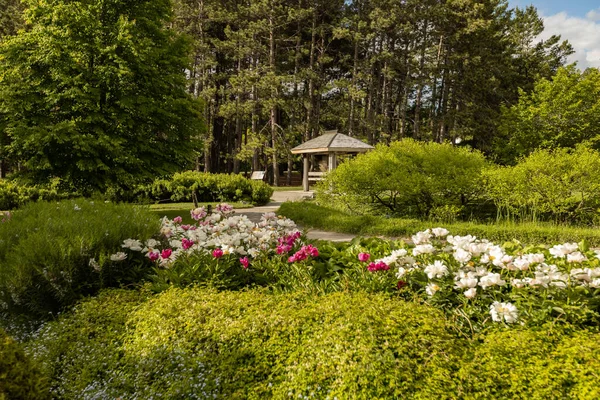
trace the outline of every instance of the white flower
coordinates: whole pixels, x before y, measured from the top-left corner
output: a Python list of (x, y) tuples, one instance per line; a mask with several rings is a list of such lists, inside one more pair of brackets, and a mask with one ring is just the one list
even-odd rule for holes
[(567, 243), (560, 245), (556, 245), (554, 246), (549, 250), (550, 254), (557, 258), (563, 258), (567, 255), (577, 250), (578, 248), (578, 244), (576, 243)]
[(594, 288), (599, 288), (600, 286), (600, 279), (595, 279), (589, 283), (589, 287)]
[(82, 209), (76, 204), (75, 203), (74, 209), (75, 211), (79, 211)]
[(437, 237), (444, 237), (448, 235), (449, 233), (449, 231), (448, 230), (444, 228), (438, 227), (439, 228), (434, 228), (430, 231)]
[(523, 257), (527, 259), (528, 259), (531, 264), (538, 263), (542, 263), (545, 261), (545, 257), (544, 254), (538, 253), (528, 253), (530, 254), (525, 254)]
[(429, 283), (426, 288), (426, 292), (430, 297), (434, 295), (436, 292), (440, 290), (440, 286), (434, 283)]
[(142, 242), (138, 240), (134, 239), (125, 239), (122, 245), (123, 248), (127, 248), (133, 251), (142, 251), (143, 247)]
[(567, 261), (571, 263), (582, 263), (582, 262), (587, 260), (587, 258), (581, 252), (577, 251), (566, 255), (568, 256), (567, 257)]
[(514, 279), (511, 281), (511, 285), (514, 287), (519, 289), (524, 287), (530, 283), (526, 280), (522, 279)]
[(498, 322), (502, 322), (503, 320), (507, 323), (515, 323), (518, 319), (518, 310), (513, 304), (509, 303), (502, 303), (495, 301), (490, 307), (490, 314), (493, 321)]
[(490, 273), (486, 275), (481, 277), (479, 284), (484, 290), (492, 286), (502, 286), (506, 284), (506, 281), (502, 280), (501, 275), (497, 273)]
[(401, 267), (399, 267), (396, 276), (399, 279), (403, 278), (407, 272), (407, 270), (405, 268)]
[(476, 240), (476, 237), (475, 237), (471, 235), (466, 235), (468, 236), (448, 236), (446, 240), (451, 244), (453, 245), (455, 249), (457, 248), (461, 248), (465, 249), (468, 245)]
[(160, 243), (160, 242), (154, 239), (149, 239), (145, 242), (145, 246), (152, 249), (157, 247)]
[(126, 259), (128, 255), (122, 252), (118, 252), (116, 253), (111, 255), (110, 258), (111, 261), (122, 261)]
[(436, 260), (433, 264), (427, 265), (424, 270), (424, 271), (427, 275), (429, 279), (437, 278), (441, 278), (447, 275), (448, 273), (448, 269), (446, 265), (441, 261), (440, 260)]
[(469, 298), (470, 299), (474, 298), (476, 296), (477, 292), (476, 288), (472, 288), (467, 290), (464, 292), (465, 297)]
[(412, 253), (415, 257), (421, 254), (429, 254), (434, 252), (435, 250), (434, 246), (430, 244), (421, 244), (423, 245), (418, 245), (414, 247)]
[(460, 271), (455, 278), (455, 288), (460, 289), (473, 288), (477, 286), (478, 280), (476, 274), (472, 272), (465, 273), (464, 271)]
[(95, 259), (96, 258), (90, 258), (89, 262), (89, 266), (95, 271), (97, 272), (101, 271), (101, 267)]
[(421, 244), (428, 243), (431, 237), (431, 232), (428, 228), (427, 230), (420, 232), (418, 232), (414, 235), (411, 238), (414, 244), (417, 245)]
[(455, 260), (461, 263), (466, 263), (470, 261), (472, 256), (471, 253), (461, 248), (457, 248), (453, 254)]

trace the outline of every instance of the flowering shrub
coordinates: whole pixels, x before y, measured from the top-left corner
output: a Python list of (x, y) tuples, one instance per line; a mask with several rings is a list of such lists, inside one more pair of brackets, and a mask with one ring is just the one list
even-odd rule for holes
[[(182, 218), (163, 219), (159, 239), (151, 239), (144, 242), (134, 239), (126, 239), (121, 246), (130, 252), (142, 254), (155, 264), (154, 282), (157, 288), (162, 289), (171, 284), (183, 286), (195, 283), (202, 283), (221, 288), (237, 288), (255, 283), (264, 279), (265, 269), (272, 270), (268, 264), (286, 259), (291, 263), (300, 262), (309, 257), (318, 257), (318, 249), (311, 245), (303, 246), (300, 233), (294, 222), (286, 218), (277, 217), (274, 213), (265, 213), (258, 224), (251, 222), (246, 215), (235, 215), (232, 207), (226, 203), (218, 205), (210, 214), (204, 206), (190, 211), (190, 215), (196, 223), (192, 225), (182, 224)], [(126, 254), (115, 253), (111, 257), (125, 260)], [(296, 252), (288, 258), (286, 256), (297, 248)]]
[(519, 242), (511, 242), (501, 246), (473, 236), (453, 236), (445, 229), (437, 228), (419, 232), (412, 236), (413, 245), (394, 250), (390, 254), (371, 263), (368, 269), (374, 273), (390, 270), (387, 274), (389, 279), (396, 278), (402, 287), (425, 296), (428, 302), (447, 309), (459, 319), (466, 318), (470, 328), (488, 321), (507, 324), (522, 323), (538, 324), (551, 319), (566, 320), (573, 323), (586, 324), (592, 321), (598, 322), (598, 303), (595, 299), (600, 292), (600, 250), (590, 250), (585, 243), (567, 243), (550, 247), (523, 247)]

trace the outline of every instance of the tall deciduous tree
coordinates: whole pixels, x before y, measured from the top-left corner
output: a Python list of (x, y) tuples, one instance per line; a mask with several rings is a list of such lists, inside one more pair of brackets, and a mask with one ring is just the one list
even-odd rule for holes
[(0, 111), (7, 119), (6, 131), (12, 140), (11, 150), (25, 165), (24, 175), (35, 182), (42, 182), (57, 176), (73, 187), (86, 192), (104, 188), (113, 184), (127, 186), (143, 178), (163, 174), (188, 165), (195, 143), (191, 140), (202, 128), (199, 104), (187, 94), (185, 71), (188, 64), (188, 41), (165, 26), (173, 15), (170, 0), (25, 0), (28, 7), (25, 13), (26, 30), (0, 44)]

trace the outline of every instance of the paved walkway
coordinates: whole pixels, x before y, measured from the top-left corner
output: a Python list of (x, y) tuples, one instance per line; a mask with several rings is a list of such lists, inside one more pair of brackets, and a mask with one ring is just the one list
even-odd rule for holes
[[(288, 201), (301, 201), (308, 198), (312, 198), (313, 194), (312, 192), (295, 191), (275, 191), (271, 199), (271, 202), (264, 206), (242, 209), (237, 209), (236, 213), (247, 215), (250, 220), (254, 222), (258, 222), (263, 214), (269, 212), (277, 212), (282, 203)], [(322, 240), (326, 240), (336, 242), (350, 241), (356, 236), (354, 235), (330, 232), (314, 229), (307, 229), (307, 236), (309, 239)]]

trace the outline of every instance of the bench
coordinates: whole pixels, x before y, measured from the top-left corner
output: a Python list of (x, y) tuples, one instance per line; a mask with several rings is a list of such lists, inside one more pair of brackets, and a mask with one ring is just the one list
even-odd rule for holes
[(325, 172), (308, 172), (308, 181), (311, 182), (315, 182), (320, 181), (324, 179)]
[(266, 173), (266, 171), (253, 171), (250, 178), (252, 180), (256, 180), (263, 181), (265, 177)]

